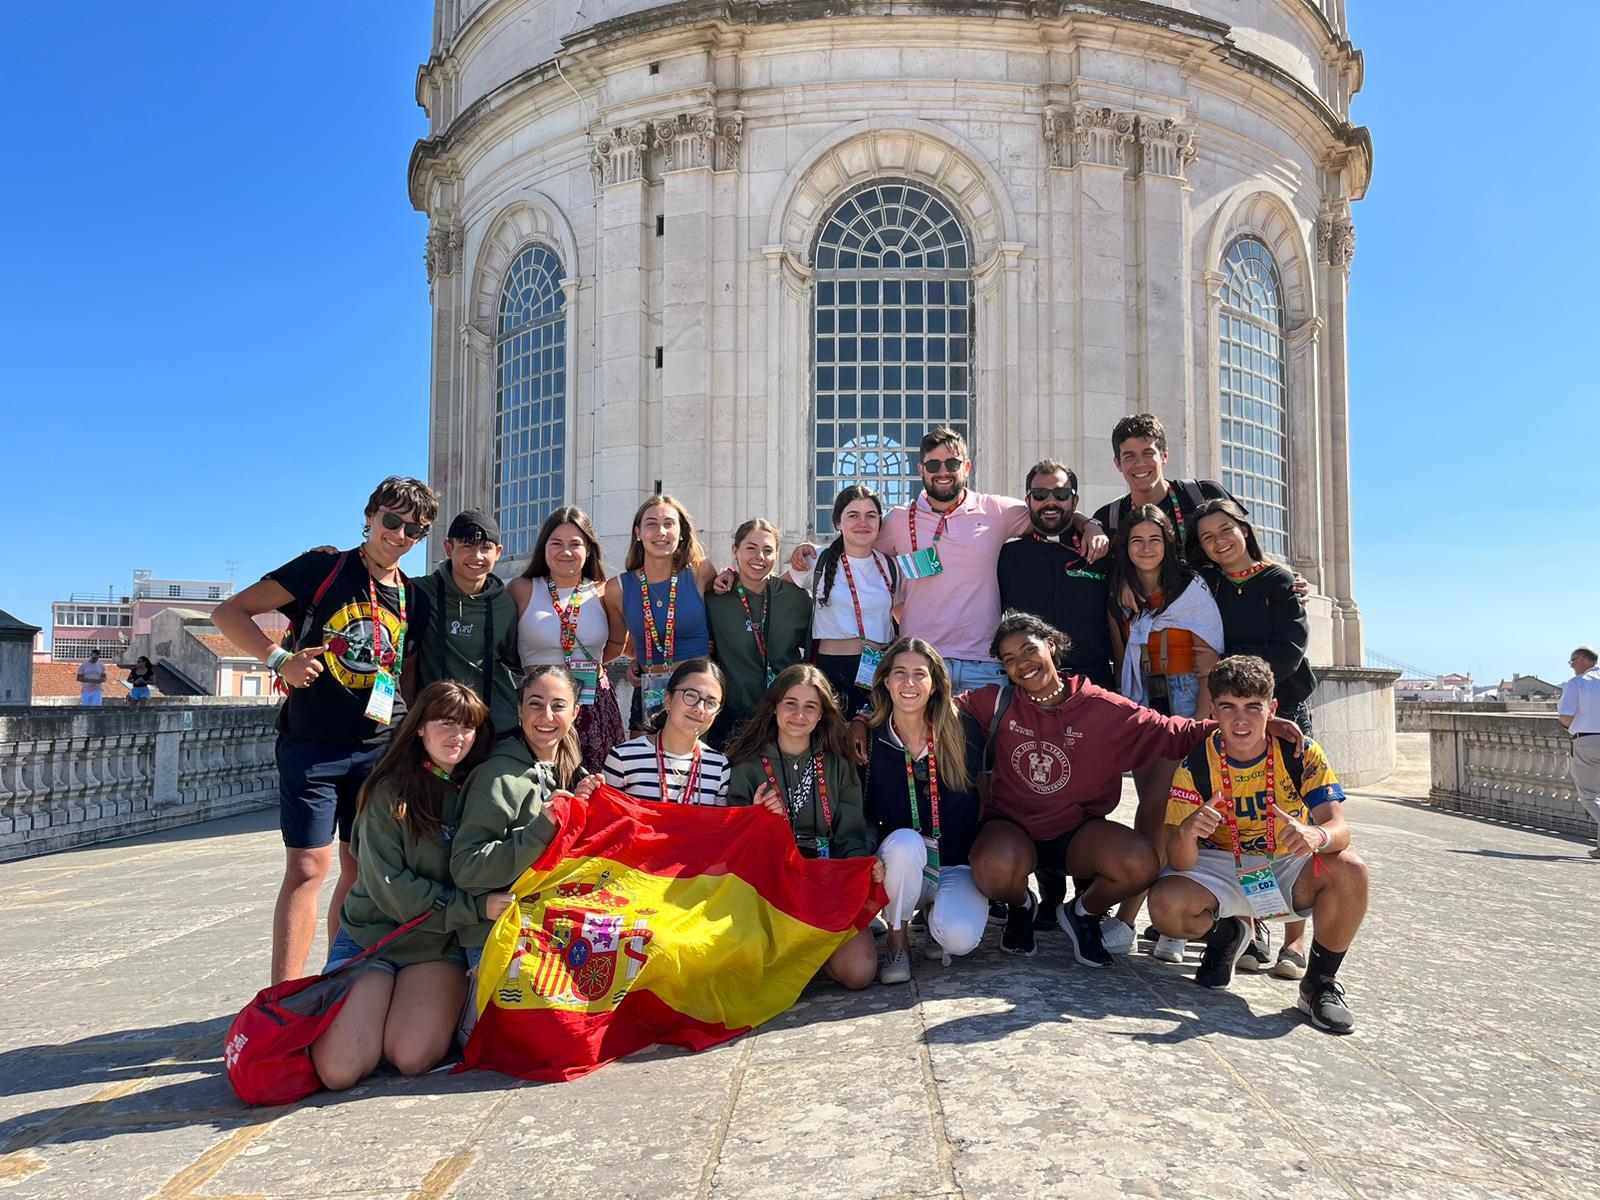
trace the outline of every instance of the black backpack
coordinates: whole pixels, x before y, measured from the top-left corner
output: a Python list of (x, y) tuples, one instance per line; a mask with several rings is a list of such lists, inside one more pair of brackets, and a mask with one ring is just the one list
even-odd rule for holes
[[(1191, 514), (1207, 499), (1196, 480), (1168, 480), (1169, 485), (1181, 499), (1175, 499), (1181, 510)], [(1114, 536), (1122, 513), (1122, 506), (1120, 500), (1111, 505), (1109, 511), (1109, 523), (1106, 529), (1107, 536)]]
[[(1303, 800), (1303, 785), (1305, 766), (1303, 755), (1297, 754), (1293, 743), (1281, 738), (1276, 738), (1277, 743), (1282, 757), (1287, 767), (1290, 784), (1296, 798)], [(1206, 743), (1202, 743), (1198, 753), (1191, 754), (1198, 761), (1190, 766), (1196, 792), (1208, 803), (1212, 794), (1212, 784), (1209, 765), (1209, 754), (1204, 753)]]

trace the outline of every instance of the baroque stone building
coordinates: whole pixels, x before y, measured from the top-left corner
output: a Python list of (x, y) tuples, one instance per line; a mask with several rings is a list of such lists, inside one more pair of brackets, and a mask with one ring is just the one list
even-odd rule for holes
[(1017, 494), (1028, 464), (1048, 454), (1076, 465), (1090, 508), (1122, 492), (1108, 438), (1118, 417), (1144, 409), (1160, 415), (1171, 435), (1171, 475), (1218, 477), (1253, 508), (1267, 548), (1310, 579), (1314, 663), (1360, 666), (1361, 620), (1352, 594), (1345, 303), (1355, 239), (1350, 210), (1371, 175), (1371, 139), (1347, 118), (1364, 67), (1346, 32), (1345, 0), (918, 0), (437, 0), (433, 50), (417, 81), (431, 127), (409, 165), (412, 202), (431, 217), (425, 255), (433, 306), (430, 471), (448, 509), (492, 503), (519, 558), (551, 506), (575, 502), (592, 513), (612, 555), (621, 550), (636, 503), (659, 482), (693, 511), (720, 561), (732, 528), (751, 514), (773, 517), (790, 537), (826, 530), (831, 496), (849, 479), (870, 478), (895, 501), (911, 495), (919, 436), (945, 422), (969, 432), (980, 490)]

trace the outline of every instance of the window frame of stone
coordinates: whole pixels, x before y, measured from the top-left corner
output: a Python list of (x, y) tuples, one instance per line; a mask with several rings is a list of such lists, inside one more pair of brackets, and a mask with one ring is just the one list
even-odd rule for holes
[(1223, 250), (1218, 269), (1223, 278), (1217, 325), (1216, 364), (1219, 406), (1218, 419), (1221, 482), (1247, 506), (1264, 554), (1280, 562), (1290, 560), (1292, 519), (1289, 379), (1285, 288), (1278, 260), (1263, 237), (1248, 231), (1232, 238)]
[(545, 240), (531, 239), (520, 245), (510, 259), (498, 287), (491, 358), (494, 381), (490, 491), (508, 559), (529, 555), (538, 531), (548, 514), (565, 503), (567, 418), (567, 393), (571, 378), (568, 336), (568, 274), (559, 250)]
[[(809, 307), (810, 443), (807, 472), (808, 524), (813, 535), (831, 534), (831, 507), (838, 490), (857, 481), (875, 486), (887, 508), (913, 499), (922, 489), (917, 471), (918, 443), (927, 429), (947, 424), (962, 432), (972, 447), (977, 426), (975, 241), (958, 205), (938, 188), (918, 179), (889, 174), (856, 182), (828, 205), (812, 239)], [(899, 434), (885, 443), (885, 427)], [(845, 470), (845, 459), (861, 465)], [(905, 244), (920, 233), (909, 251)]]

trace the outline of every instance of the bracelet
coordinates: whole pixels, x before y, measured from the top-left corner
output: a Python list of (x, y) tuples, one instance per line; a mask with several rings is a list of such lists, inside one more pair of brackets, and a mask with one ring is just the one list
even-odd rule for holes
[(1323, 839), (1322, 844), (1316, 853), (1320, 853), (1326, 850), (1331, 843), (1332, 839), (1331, 832), (1324, 828), (1319, 827), (1318, 832), (1322, 833)]
[(293, 653), (281, 646), (275, 646), (269, 653), (266, 660), (266, 664), (269, 670), (276, 674), (280, 672), (283, 664), (293, 657)]

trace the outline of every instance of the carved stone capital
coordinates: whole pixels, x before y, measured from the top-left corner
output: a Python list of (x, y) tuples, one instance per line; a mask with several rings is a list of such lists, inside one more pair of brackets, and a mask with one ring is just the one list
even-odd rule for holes
[(1348, 215), (1335, 213), (1320, 216), (1317, 223), (1316, 238), (1317, 257), (1319, 261), (1338, 267), (1348, 268), (1353, 260), (1356, 238), (1353, 222)]
[(1155, 118), (1140, 116), (1137, 121), (1136, 135), (1142, 152), (1141, 170), (1146, 173), (1186, 179), (1188, 166), (1197, 158), (1196, 135), (1192, 127), (1183, 125), (1170, 118)]
[(716, 127), (716, 170), (737, 170), (742, 142), (743, 114), (734, 113), (718, 119)]
[(425, 240), (424, 260), (428, 282), (431, 288), (437, 278), (453, 275), (460, 270), (464, 245), (464, 230), (453, 214), (441, 213), (435, 215)]
[(682, 113), (653, 123), (652, 133), (654, 144), (663, 150), (663, 171), (668, 172), (713, 166), (715, 145), (716, 121), (714, 112), (706, 110), (692, 113)]
[(1043, 134), (1047, 149), (1048, 167), (1069, 168), (1072, 162), (1072, 121), (1070, 112), (1050, 104), (1043, 110)]
[(595, 135), (589, 158), (591, 170), (595, 177), (597, 188), (615, 184), (643, 179), (647, 149), (650, 142), (650, 125), (642, 121), (629, 125), (617, 126)]
[(1137, 117), (1134, 113), (1103, 106), (1080, 104), (1072, 109), (1071, 118), (1073, 166), (1088, 163), (1123, 169), (1127, 167), (1127, 148), (1134, 138)]

